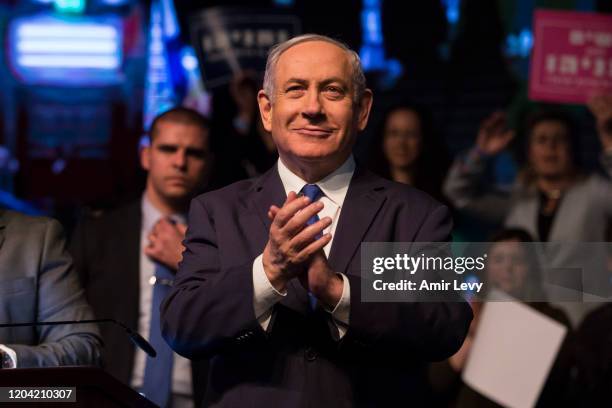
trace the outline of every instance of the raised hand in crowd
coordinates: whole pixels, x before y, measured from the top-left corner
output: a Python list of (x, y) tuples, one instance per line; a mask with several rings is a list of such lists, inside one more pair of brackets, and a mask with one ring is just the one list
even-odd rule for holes
[(603, 149), (606, 151), (612, 150), (612, 94), (606, 95), (598, 95), (594, 96), (588, 101), (587, 106), (594, 116), (596, 120), (596, 125), (598, 133)]
[(488, 117), (482, 122), (478, 132), (476, 143), (477, 148), (480, 153), (490, 156), (498, 154), (506, 148), (515, 136), (515, 132), (508, 128), (506, 114), (500, 111), (496, 111)]
[(184, 240), (187, 226), (183, 224), (174, 222), (166, 218), (162, 218), (154, 225), (148, 236), (149, 243), (144, 250), (145, 254), (154, 260), (165, 265), (175, 272), (178, 268), (178, 265), (182, 257), (182, 253), (184, 249), (182, 242)]

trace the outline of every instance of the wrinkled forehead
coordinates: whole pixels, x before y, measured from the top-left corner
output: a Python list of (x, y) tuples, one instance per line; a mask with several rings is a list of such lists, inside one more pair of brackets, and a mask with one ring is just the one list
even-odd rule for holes
[(323, 81), (333, 78), (341, 79), (351, 86), (351, 66), (348, 52), (334, 44), (323, 41), (307, 41), (296, 45), (288, 49), (280, 55), (276, 67), (276, 84), (280, 85), (293, 78), (306, 80)]

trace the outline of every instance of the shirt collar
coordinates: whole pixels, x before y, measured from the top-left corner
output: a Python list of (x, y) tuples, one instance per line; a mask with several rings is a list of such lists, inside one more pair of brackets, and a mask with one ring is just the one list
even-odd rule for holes
[[(341, 207), (346, 196), (350, 182), (355, 170), (355, 162), (352, 154), (342, 165), (333, 172), (316, 183), (321, 189), (324, 194), (333, 202)], [(287, 195), (291, 191), (299, 193), (304, 186), (308, 183), (289, 170), (279, 157), (277, 162), (277, 166), (280, 178)]]
[[(164, 216), (148, 199), (145, 192), (142, 196), (141, 204), (142, 216), (142, 226), (145, 232), (151, 231), (156, 222), (160, 220)], [(183, 214), (173, 214), (169, 216), (176, 221), (181, 223), (185, 223), (187, 217)]]

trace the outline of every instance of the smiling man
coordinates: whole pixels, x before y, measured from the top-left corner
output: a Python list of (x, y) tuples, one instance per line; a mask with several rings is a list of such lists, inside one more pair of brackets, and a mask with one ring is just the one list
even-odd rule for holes
[(427, 360), (448, 358), (460, 347), (472, 316), (466, 303), (362, 303), (360, 297), (360, 242), (365, 241), (448, 241), (452, 223), (447, 208), (409, 186), (386, 181), (356, 166), (351, 152), (358, 132), (366, 127), (373, 97), (367, 88), (358, 55), (341, 43), (320, 35), (304, 35), (275, 46), (269, 54), (263, 88), (257, 95), (264, 128), (271, 133), (279, 153), (278, 164), (259, 178), (236, 183), (192, 200), (184, 255), (172, 290), (162, 306), (162, 330), (168, 343), (179, 353), (190, 358), (212, 357), (205, 402), (214, 407), (392, 406), (403, 400), (417, 406), (423, 403), (422, 369)]

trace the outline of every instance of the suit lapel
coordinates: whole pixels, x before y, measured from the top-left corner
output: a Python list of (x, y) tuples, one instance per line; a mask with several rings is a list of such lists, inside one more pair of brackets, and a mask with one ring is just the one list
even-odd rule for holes
[(364, 169), (357, 167), (351, 182), (343, 205), (330, 252), (329, 261), (334, 271), (346, 273), (347, 268), (355, 253), (359, 247), (375, 216), (385, 200), (385, 196), (379, 192), (384, 188), (384, 180), (374, 176)]
[(252, 199), (251, 201), (254, 206), (254, 210), (262, 221), (267, 236), (271, 223), (267, 214), (270, 206), (274, 204), (280, 208), (286, 199), (286, 194), (278, 172), (276, 164), (256, 181), (252, 193)]

